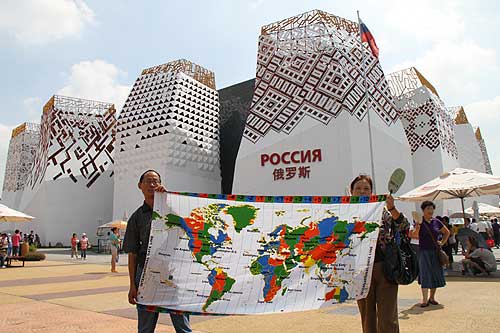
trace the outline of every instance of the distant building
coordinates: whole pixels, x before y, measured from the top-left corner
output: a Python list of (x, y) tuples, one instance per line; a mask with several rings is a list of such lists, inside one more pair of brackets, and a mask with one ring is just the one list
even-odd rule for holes
[(189, 61), (182, 59), (143, 70), (132, 88), (118, 119), (116, 152), (113, 217), (118, 218), (129, 216), (141, 204), (143, 197), (137, 186), (140, 175), (148, 169), (154, 169), (161, 173), (163, 183), (169, 190), (211, 193), (219, 193), (221, 189), (221, 175), (219, 161), (219, 102), (214, 73)]
[[(433, 85), (415, 68), (411, 67), (388, 75), (388, 79), (405, 131), (411, 150), (413, 164), (415, 185), (419, 186), (437, 177), (445, 172), (460, 167), (482, 172), (486, 172), (483, 154), (474, 134), (472, 127), (469, 123), (462, 107), (447, 108)], [(448, 200), (438, 202), (438, 209), (437, 214), (447, 214), (461, 210), (460, 200)], [(477, 200), (498, 205), (498, 197), (487, 196)], [(471, 205), (474, 199), (467, 199), (466, 205)]]
[[(43, 244), (60, 242), (67, 245), (72, 232), (80, 234), (86, 232), (92, 238), (97, 226), (111, 220), (113, 201), (113, 173), (112, 169), (116, 119), (114, 104), (55, 95), (48, 101), (43, 110), (36, 151), (33, 155), (31, 151), (27, 160), (31, 167), (28, 177), (13, 191), (9, 189), (9, 181), (3, 193), (3, 203), (37, 217), (34, 221), (21, 227), (25, 230), (34, 230), (40, 235)], [(39, 132), (35, 130), (30, 144), (31, 150)], [(16, 145), (15, 135), (10, 146)]]
[(40, 136), (40, 125), (33, 123), (24, 123), (13, 129), (10, 141), (7, 158), (3, 189), (4, 200), (6, 200), (10, 193), (21, 192), (29, 181), (31, 170), (39, 144)]

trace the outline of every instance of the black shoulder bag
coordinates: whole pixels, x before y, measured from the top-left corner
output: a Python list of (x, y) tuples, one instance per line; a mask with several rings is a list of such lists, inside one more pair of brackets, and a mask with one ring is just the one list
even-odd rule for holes
[(384, 275), (390, 282), (401, 285), (407, 285), (412, 283), (417, 277), (419, 273), (418, 259), (416, 254), (410, 244), (410, 239), (404, 232), (400, 232), (400, 245), (397, 244), (394, 234), (395, 225), (392, 221), (391, 227), (390, 240), (386, 243), (384, 262)]

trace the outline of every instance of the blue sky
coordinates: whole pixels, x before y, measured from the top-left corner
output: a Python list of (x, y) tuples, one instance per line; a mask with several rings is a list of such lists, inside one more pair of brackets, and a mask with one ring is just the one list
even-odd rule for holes
[(500, 123), (500, 63), (499, 59), (500, 3), (496, 1), (434, 1), (370, 0), (366, 1), (224, 0), (187, 1), (63, 0), (3, 0), (0, 4), (0, 61), (3, 79), (0, 83), (0, 189), (3, 182), (6, 155), (12, 128), (25, 121), (39, 121), (43, 105), (54, 93), (113, 102), (121, 108), (131, 86), (142, 69), (180, 58), (186, 58), (214, 71), (218, 89), (255, 76), (257, 41), (261, 26), (313, 9), (319, 9), (355, 21), (357, 9), (375, 37), (380, 49), (380, 59), (385, 73), (415, 65), (436, 88), (447, 106), (464, 105), (468, 118), (473, 125), (480, 126), (488, 148), (494, 172), (500, 174), (500, 132), (497, 128)]

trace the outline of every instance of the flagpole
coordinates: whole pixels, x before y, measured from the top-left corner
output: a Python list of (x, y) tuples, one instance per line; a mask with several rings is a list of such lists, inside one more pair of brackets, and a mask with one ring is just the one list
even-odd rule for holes
[(362, 48), (361, 50), (362, 56), (363, 83), (364, 87), (364, 95), (363, 99), (367, 104), (367, 117), (369, 137), (370, 162), (371, 166), (371, 173), (373, 185), (372, 191), (376, 194), (376, 182), (374, 162), (373, 146), (372, 137), (370, 113), (370, 107), (368, 90), (366, 69), (365, 56), (365, 51), (363, 45), (361, 27), (361, 22), (359, 13), (359, 9), (357, 12), (359, 32), (359, 35)]

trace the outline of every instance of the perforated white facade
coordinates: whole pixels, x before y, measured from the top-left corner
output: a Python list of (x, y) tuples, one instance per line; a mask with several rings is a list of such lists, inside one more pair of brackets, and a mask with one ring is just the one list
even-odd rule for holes
[(207, 70), (186, 60), (178, 60), (173, 62), (144, 70), (135, 82), (118, 120), (115, 165), (114, 218), (121, 218), (130, 215), (142, 202), (142, 195), (137, 188), (139, 177), (145, 170), (154, 169), (161, 173), (163, 183), (168, 190), (216, 193), (221, 192), (221, 181), (219, 161), (219, 109), (218, 94), (215, 89), (214, 74)]

